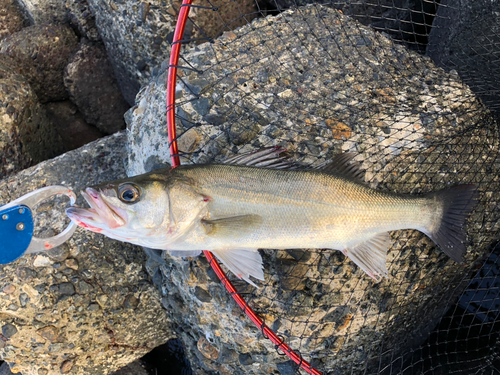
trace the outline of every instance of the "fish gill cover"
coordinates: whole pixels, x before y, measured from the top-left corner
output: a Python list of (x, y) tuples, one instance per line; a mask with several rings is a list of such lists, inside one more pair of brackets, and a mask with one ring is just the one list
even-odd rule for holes
[[(227, 273), (239, 293), (273, 330), (314, 367), (325, 374), (478, 373), (498, 369), (498, 251), (500, 182), (499, 137), (497, 120), (498, 98), (496, 58), (497, 24), (495, 3), (463, 1), (451, 6), (447, 0), (321, 2), (284, 0), (255, 3), (251, 1), (200, 2), (201, 7), (191, 9), (177, 73), (176, 108), (177, 141), (182, 164), (221, 162), (232, 155), (277, 145), (285, 147), (296, 162), (304, 166), (317, 166), (343, 152), (355, 152), (370, 186), (378, 190), (412, 194), (425, 193), (460, 184), (476, 184), (480, 199), (467, 223), (467, 250), (462, 265), (446, 257), (426, 235), (414, 230), (392, 231), (387, 263), (388, 277), (376, 283), (339, 251), (311, 249), (295, 250), (262, 250), (265, 279), (257, 289)], [(147, 267), (163, 294), (163, 306), (171, 311), (194, 372), (290, 374), (301, 371), (252, 325), (225, 291), (204, 257), (188, 258), (173, 257), (164, 252), (163, 261), (152, 256)], [(142, 90), (126, 117), (128, 125), (128, 176), (140, 174), (170, 163), (165, 104), (168, 61)], [(196, 23), (208, 11), (214, 20), (210, 27)]]

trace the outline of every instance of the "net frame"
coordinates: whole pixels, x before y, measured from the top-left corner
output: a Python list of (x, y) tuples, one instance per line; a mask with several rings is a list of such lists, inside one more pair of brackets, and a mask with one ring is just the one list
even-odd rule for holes
[[(169, 145), (172, 164), (172, 169), (180, 165), (179, 153), (177, 143), (175, 117), (175, 91), (177, 76), (178, 63), (181, 43), (189, 13), (192, 4), (192, 0), (183, 0), (178, 17), (174, 33), (168, 71), (167, 86), (167, 124)], [(227, 291), (236, 302), (245, 314), (261, 331), (264, 337), (270, 340), (279, 354), (279, 349), (301, 368), (311, 375), (322, 375), (323, 373), (312, 367), (310, 363), (304, 360), (299, 352), (294, 350), (286, 344), (284, 338), (278, 337), (274, 331), (265, 324), (264, 320), (260, 318), (239, 293), (228, 278), (211, 252), (205, 250), (203, 252), (210, 265)]]

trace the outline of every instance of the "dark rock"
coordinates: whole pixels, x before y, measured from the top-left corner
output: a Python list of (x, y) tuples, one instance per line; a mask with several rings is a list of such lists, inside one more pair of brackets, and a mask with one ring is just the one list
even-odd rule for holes
[(0, 41), (0, 52), (11, 56), (18, 65), (17, 70), (26, 77), (41, 102), (64, 100), (68, 97), (63, 81), (63, 71), (70, 57), (77, 46), (77, 38), (73, 31), (70, 27), (59, 24), (27, 27), (18, 32), (11, 35)]
[(240, 123), (236, 123), (231, 126), (229, 133), (229, 137), (232, 143), (236, 145), (243, 145), (248, 143), (255, 138), (261, 128), (255, 124), (250, 127), (246, 127), (246, 126)]
[(493, 30), (500, 30), (500, 20), (498, 16), (500, 10), (500, 3), (486, 0), (462, 0), (456, 1), (442, 0), (439, 6), (430, 31), (427, 49), (427, 54), (437, 65), (449, 70), (456, 70), (460, 77), (483, 101), (489, 107), (500, 113), (500, 94), (500, 73), (496, 59), (491, 57), (500, 54), (500, 34)]
[(62, 374), (69, 373), (72, 369), (74, 364), (73, 361), (67, 360), (61, 364), (60, 371)]
[(104, 133), (111, 134), (126, 127), (123, 116), (129, 107), (121, 93), (103, 45), (92, 43), (82, 38), (79, 48), (66, 67), (64, 74), (64, 83), (69, 93), (71, 99), (76, 105), (87, 123), (94, 125)]
[(19, 296), (19, 300), (22, 307), (25, 307), (26, 305), (30, 300), (29, 296), (25, 293), (21, 293)]
[(67, 21), (67, 17), (64, 0), (23, 0), (18, 2), (20, 8), (31, 25), (37, 25), (49, 23), (63, 23)]
[(29, 83), (22, 75), (18, 74), (19, 68), (18, 63), (4, 54), (0, 54), (0, 84), (2, 97), (0, 99), (0, 153), (2, 160), (0, 170), (0, 179), (16, 171), (26, 168), (32, 164), (60, 154), (63, 150), (62, 140), (53, 128)]
[(37, 329), (37, 334), (44, 338), (45, 339), (50, 341), (51, 342), (58, 342), (63, 339), (62, 338), (59, 334), (59, 330), (54, 326), (47, 326), (38, 330)]
[(22, 267), (18, 269), (17, 270), (17, 275), (19, 278), (20, 279), (24, 281), (30, 281), (31, 279), (36, 277), (37, 275), (36, 271), (31, 269), (27, 267)]
[(92, 41), (96, 41), (101, 40), (95, 23), (95, 18), (89, 8), (87, 0), (66, 0), (65, 5), (68, 11), (68, 15), (69, 21), (72, 25), (76, 26), (81, 35), (86, 38)]
[(298, 365), (294, 362), (290, 360), (289, 361), (278, 363), (276, 365), (280, 374), (281, 375), (296, 375), (299, 368)]
[[(140, 360), (137, 360), (123, 367), (117, 371), (112, 373), (111, 375), (148, 375), (149, 373), (142, 365)], [(165, 362), (165, 366), (167, 363), (169, 362)], [(170, 369), (170, 365), (169, 363), (169, 367)]]
[(211, 295), (204, 289), (198, 286), (196, 286), (194, 292), (195, 297), (202, 302), (210, 302), (212, 299)]
[(0, 40), (7, 36), (16, 32), (20, 30), (24, 27), (24, 20), (22, 15), (20, 11), (16, 5), (15, 5), (13, 0), (0, 0)]
[(2, 326), (2, 335), (6, 337), (6, 338), (10, 338), (15, 335), (18, 331), (16, 327), (12, 324), (9, 323)]
[(68, 282), (63, 283), (59, 284), (58, 292), (62, 295), (68, 295), (70, 296), (74, 294), (75, 293), (75, 289), (73, 284)]
[(102, 132), (94, 126), (86, 123), (82, 115), (71, 101), (67, 100), (68, 101), (51, 102), (44, 105), (48, 117), (62, 139), (66, 152), (80, 147), (104, 136)]
[(247, 353), (241, 353), (238, 358), (240, 364), (243, 365), (251, 365), (255, 362), (254, 361), (252, 358), (251, 354)]
[[(137, 2), (132, 0), (117, 1), (110, 3), (94, 0), (88, 0), (89, 7), (96, 18), (96, 24), (100, 35), (105, 45), (119, 85), (126, 100), (130, 105), (134, 105), (136, 96), (141, 86), (149, 82), (153, 70), (169, 57), (170, 49), (170, 43), (168, 37), (174, 30), (181, 1), (176, 0), (161, 6), (151, 6), (145, 1), (139, 7)], [(203, 37), (201, 30), (209, 37), (214, 37), (226, 26), (226, 22), (231, 21), (232, 29), (245, 24), (257, 15), (256, 4), (254, 0), (244, 0), (237, 3), (220, 0), (214, 0), (211, 5), (218, 8), (218, 12), (208, 9), (199, 8), (196, 12), (196, 28), (190, 21), (186, 27), (184, 36), (186, 39)], [(240, 16), (246, 14), (245, 18)]]
[(128, 296), (127, 296), (123, 304), (125, 308), (129, 308), (133, 309), (137, 307), (139, 303), (139, 301), (135, 296), (131, 295), (130, 295)]

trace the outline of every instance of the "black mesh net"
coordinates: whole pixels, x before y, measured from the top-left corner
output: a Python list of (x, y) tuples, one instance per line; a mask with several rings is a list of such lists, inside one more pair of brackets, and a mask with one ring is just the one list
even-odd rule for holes
[[(257, 289), (227, 273), (239, 292), (272, 329), (316, 369), (326, 374), (491, 374), (500, 373), (498, 333), (499, 295), (498, 241), (499, 205), (499, 138), (497, 121), (498, 91), (498, 16), (500, 5), (490, 1), (373, 0), (318, 2), (304, 0), (234, 1), (198, 1), (190, 10), (178, 68), (176, 109), (177, 139), (182, 163), (220, 162), (229, 156), (280, 144), (302, 166), (316, 166), (343, 152), (353, 152), (365, 171), (365, 180), (375, 189), (401, 193), (422, 194), (460, 184), (476, 184), (480, 199), (467, 224), (467, 251), (463, 265), (451, 260), (424, 234), (411, 230), (392, 232), (387, 262), (389, 277), (376, 284), (339, 251), (326, 249), (282, 250), (261, 250), (265, 265), (265, 280)], [(185, 323), (178, 321), (180, 333), (193, 366), (207, 372), (290, 374), (303, 371), (266, 345), (258, 329), (251, 330), (254, 340), (245, 340), (236, 328), (226, 327), (225, 332), (207, 340), (222, 352), (238, 352), (240, 357), (197, 355)], [(145, 88), (139, 98), (151, 98), (165, 89), (157, 83), (166, 78), (166, 66), (153, 83)], [(223, 290), (216, 284), (209, 290), (223, 302), (233, 306)], [(199, 316), (192, 323), (206, 332), (210, 330)], [(210, 270), (205, 261), (195, 259), (193, 267)], [(174, 279), (165, 277), (162, 288), (172, 290)]]

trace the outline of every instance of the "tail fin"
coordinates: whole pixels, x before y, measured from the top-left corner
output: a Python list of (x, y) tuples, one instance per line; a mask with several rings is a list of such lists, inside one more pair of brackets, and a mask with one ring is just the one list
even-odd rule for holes
[(431, 194), (441, 200), (444, 203), (442, 220), (436, 231), (426, 233), (449, 257), (459, 263), (463, 262), (463, 256), (466, 250), (464, 243), (466, 236), (463, 228), (469, 214), (475, 205), (478, 196), (475, 185), (460, 185)]

